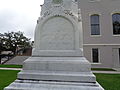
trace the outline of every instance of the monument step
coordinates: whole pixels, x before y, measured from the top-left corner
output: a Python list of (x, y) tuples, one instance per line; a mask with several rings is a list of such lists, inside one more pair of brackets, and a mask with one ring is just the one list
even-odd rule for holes
[(57, 81), (71, 81), (75, 82), (73, 81), (80, 82), (96, 82), (96, 78), (94, 74), (91, 73), (93, 72), (70, 72), (56, 71), (57, 72), (53, 71), (55, 72), (49, 71), (37, 71), (27, 70), (23, 70), (25, 71), (21, 71), (18, 75), (18, 79), (22, 79), (33, 80), (46, 80), (50, 81), (48, 80)]
[(60, 82), (46, 81), (39, 81), (25, 80), (17, 80), (13, 83), (9, 85), (11, 86), (5, 88), (4, 90), (104, 90), (97, 82), (93, 83), (83, 83), (69, 82)]
[(23, 66), (23, 70), (31, 70), (46, 71), (69, 71), (74, 72), (72, 71), (77, 72), (90, 72), (91, 70), (91, 66), (89, 62), (83, 57), (31, 57), (29, 58), (25, 61)]

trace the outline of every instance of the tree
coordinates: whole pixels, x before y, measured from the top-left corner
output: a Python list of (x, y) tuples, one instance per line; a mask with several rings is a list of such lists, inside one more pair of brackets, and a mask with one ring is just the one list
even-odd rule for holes
[(30, 39), (24, 36), (23, 32), (17, 31), (19, 32), (12, 32), (4, 33), (1, 38), (2, 40), (2, 47), (7, 50), (13, 51), (14, 53), (15, 55), (18, 49), (18, 47), (24, 49), (28, 47), (31, 47), (30, 43)]
[(1, 53), (5, 48), (2, 46), (4, 46), (3, 43), (3, 37), (4, 35), (0, 33), (0, 55)]
[(3, 34), (0, 33), (0, 65), (1, 63), (2, 56), (1, 53), (5, 48), (3, 46)]

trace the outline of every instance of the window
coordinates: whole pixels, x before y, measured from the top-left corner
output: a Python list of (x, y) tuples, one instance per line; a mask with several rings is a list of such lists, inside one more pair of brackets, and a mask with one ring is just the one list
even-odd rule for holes
[(99, 15), (95, 14), (96, 15), (91, 15), (91, 19), (90, 17), (91, 21), (91, 35), (100, 35), (100, 30), (99, 19)]
[(93, 48), (92, 51), (92, 57), (93, 63), (99, 63), (99, 52), (98, 48)]
[(117, 13), (112, 15), (113, 25), (113, 34), (116, 35), (120, 35), (120, 13)]

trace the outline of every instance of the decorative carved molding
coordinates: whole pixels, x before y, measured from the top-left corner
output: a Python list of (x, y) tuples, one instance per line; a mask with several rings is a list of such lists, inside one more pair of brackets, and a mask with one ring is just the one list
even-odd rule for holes
[(55, 4), (60, 4), (64, 1), (62, 0), (53, 0), (51, 1)]
[(46, 16), (50, 15), (50, 11), (46, 11), (43, 16), (43, 17), (47, 17)]
[(89, 0), (89, 2), (100, 2), (102, 0)]
[(42, 20), (50, 15), (55, 16), (63, 16), (61, 14), (65, 15), (63, 14), (70, 16), (75, 20), (78, 20), (80, 23), (81, 19), (80, 13), (81, 15), (81, 13), (78, 9), (78, 13), (75, 14), (75, 12), (71, 10), (65, 8), (67, 7), (63, 6), (65, 5), (61, 3), (62, 4), (57, 4), (51, 3), (51, 4), (47, 6), (49, 6), (52, 8), (48, 8), (45, 4), (45, 6), (43, 5), (44, 10), (43, 8), (44, 12), (43, 11), (42, 15), (38, 21), (36, 22), (39, 23), (39, 20)]
[(71, 16), (74, 16), (72, 12), (70, 11), (72, 10), (64, 10), (64, 13)]

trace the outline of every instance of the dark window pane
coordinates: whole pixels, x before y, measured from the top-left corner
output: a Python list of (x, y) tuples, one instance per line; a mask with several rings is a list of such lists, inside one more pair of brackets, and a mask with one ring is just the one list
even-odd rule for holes
[(99, 15), (92, 15), (91, 18), (91, 24), (99, 24)]
[(99, 24), (95, 24), (97, 25), (94, 24), (92, 25), (91, 26), (91, 35), (100, 35), (100, 29), (99, 31), (100, 27), (99, 29)]
[(112, 15), (113, 23), (113, 34), (115, 35), (120, 34), (120, 14), (114, 14)]
[(113, 16), (113, 22), (117, 21), (120, 22), (120, 14), (113, 14), (112, 18)]
[(99, 15), (92, 15), (91, 18), (91, 35), (100, 35), (100, 31), (99, 22)]
[(99, 53), (97, 47), (96, 49), (92, 49), (92, 53), (93, 63), (98, 63), (99, 61)]

